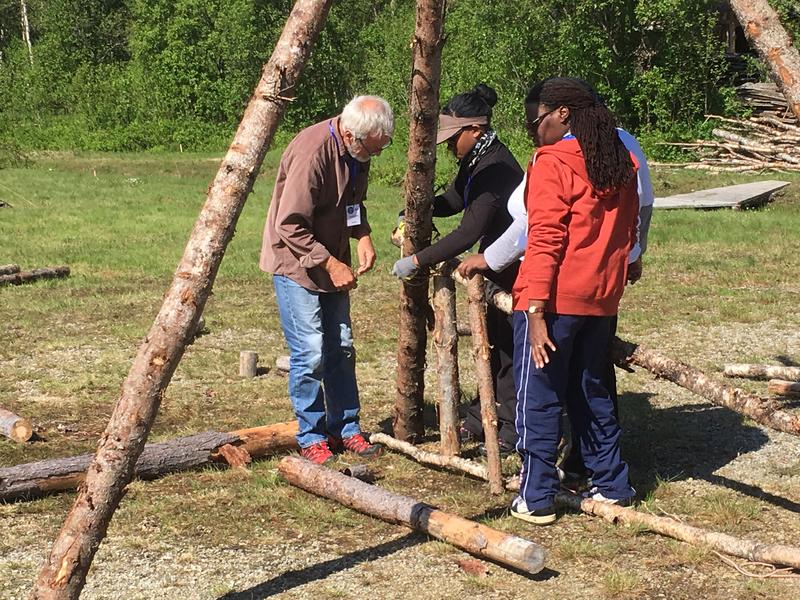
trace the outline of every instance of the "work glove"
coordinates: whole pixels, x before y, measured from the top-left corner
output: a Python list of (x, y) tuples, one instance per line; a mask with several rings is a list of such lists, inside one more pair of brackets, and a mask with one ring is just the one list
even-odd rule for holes
[(413, 255), (402, 258), (395, 263), (392, 269), (392, 274), (396, 277), (404, 280), (410, 278), (418, 271), (419, 267), (413, 263)]

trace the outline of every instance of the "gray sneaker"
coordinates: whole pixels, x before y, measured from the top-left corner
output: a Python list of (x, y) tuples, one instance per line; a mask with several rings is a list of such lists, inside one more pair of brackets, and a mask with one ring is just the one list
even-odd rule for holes
[(547, 525), (556, 521), (556, 512), (554, 504), (544, 508), (529, 510), (524, 500), (518, 495), (511, 504), (510, 514), (514, 517), (536, 525)]
[(607, 497), (602, 494), (597, 487), (592, 487), (582, 495), (585, 497), (596, 501), (619, 506), (626, 507), (633, 505), (635, 501), (635, 490), (633, 495), (629, 497), (620, 499), (610, 498)]

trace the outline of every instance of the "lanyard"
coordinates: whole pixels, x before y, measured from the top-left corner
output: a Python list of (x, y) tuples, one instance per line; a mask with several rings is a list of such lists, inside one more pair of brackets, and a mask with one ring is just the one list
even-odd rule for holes
[(468, 199), (470, 188), (472, 182), (473, 176), (474, 175), (470, 174), (467, 181), (465, 185), (464, 192), (463, 197), (464, 195), (464, 210), (466, 210), (468, 205)]
[[(359, 166), (358, 161), (352, 157), (344, 158), (348, 168), (353, 199), (353, 203), (355, 203), (356, 191), (356, 178), (359, 173)], [(334, 140), (337, 150), (337, 154), (341, 155), (341, 149), (333, 128), (332, 121), (329, 121), (328, 125), (330, 136)]]

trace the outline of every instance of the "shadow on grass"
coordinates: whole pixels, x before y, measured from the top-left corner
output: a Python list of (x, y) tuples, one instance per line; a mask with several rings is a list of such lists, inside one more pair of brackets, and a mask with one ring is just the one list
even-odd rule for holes
[[(348, 553), (340, 557), (299, 569), (287, 571), (269, 580), (242, 591), (227, 593), (216, 600), (257, 600), (273, 596), (314, 581), (322, 580), (334, 574), (351, 568), (360, 564), (388, 556), (402, 550), (430, 541), (428, 536), (419, 532), (411, 532), (402, 537), (379, 545)], [(544, 581), (560, 576), (559, 572), (546, 568), (534, 575), (497, 563), (481, 556), (481, 560), (497, 564), (505, 570), (512, 572), (531, 581)], [(479, 515), (468, 517), (470, 520), (477, 521), (503, 516), (508, 510), (504, 507), (494, 507)]]
[(660, 480), (677, 480), (693, 478), (707, 481), (800, 514), (800, 503), (766, 492), (758, 486), (733, 480), (715, 472), (741, 455), (758, 450), (768, 442), (769, 438), (760, 428), (742, 423), (742, 416), (730, 410), (707, 403), (699, 404), (686, 404), (663, 409), (654, 409), (648, 401), (651, 393), (625, 393), (620, 398), (621, 423), (623, 431), (623, 452), (629, 463), (633, 482), (642, 497), (654, 490)]

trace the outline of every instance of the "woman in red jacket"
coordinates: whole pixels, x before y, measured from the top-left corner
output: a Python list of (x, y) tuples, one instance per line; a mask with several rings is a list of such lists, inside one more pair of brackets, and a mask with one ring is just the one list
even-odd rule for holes
[(538, 148), (528, 170), (526, 197), (529, 230), (525, 257), (514, 285), (514, 358), (517, 389), (517, 448), (523, 459), (520, 494), (512, 503), (511, 515), (536, 524), (547, 524), (556, 520), (554, 501), (559, 485), (555, 464), (562, 406), (566, 407), (594, 485), (590, 493), (594, 499), (629, 504), (635, 493), (628, 480), (628, 466), (621, 460), (619, 448), (620, 431), (606, 384), (607, 356), (613, 323), (624, 288), (628, 254), (635, 240), (638, 206), (635, 160), (618, 137), (613, 116), (584, 81), (571, 78), (550, 78), (533, 86), (526, 98), (526, 124)]

